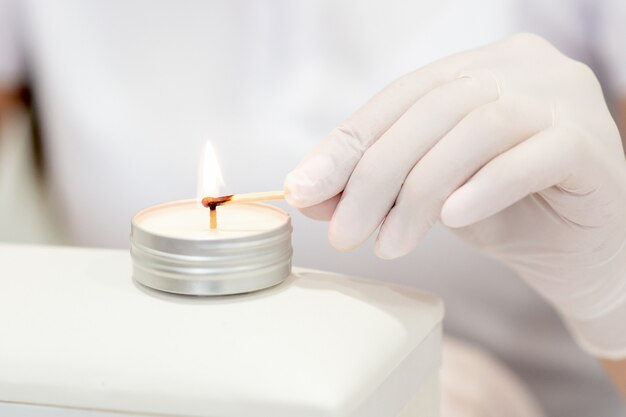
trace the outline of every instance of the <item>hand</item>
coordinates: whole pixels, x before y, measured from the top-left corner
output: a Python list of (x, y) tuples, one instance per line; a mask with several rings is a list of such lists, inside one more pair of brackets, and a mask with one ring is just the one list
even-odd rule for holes
[(449, 57), (418, 70), (393, 82), (330, 134), (286, 179), (285, 187), (290, 203), (317, 218), (331, 218), (328, 237), (335, 248), (346, 251), (359, 245), (380, 226), (375, 253), (384, 258), (395, 258), (410, 252), (434, 223), (440, 220), (484, 252), (504, 262), (516, 271), (560, 311), (584, 348), (602, 357), (626, 357), (626, 165), (618, 131), (607, 109), (600, 87), (591, 70), (561, 53), (538, 36), (521, 34), (490, 46)]

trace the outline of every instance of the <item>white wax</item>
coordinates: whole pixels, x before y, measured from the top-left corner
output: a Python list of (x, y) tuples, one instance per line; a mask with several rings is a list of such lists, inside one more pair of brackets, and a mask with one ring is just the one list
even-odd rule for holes
[(289, 221), (288, 215), (279, 208), (265, 204), (251, 203), (231, 204), (217, 207), (217, 229), (210, 229), (210, 209), (203, 207), (197, 200), (185, 200), (160, 205), (148, 208), (137, 214), (134, 220), (135, 225), (146, 231), (162, 236), (187, 239), (215, 239), (234, 238), (253, 235), (276, 229)]

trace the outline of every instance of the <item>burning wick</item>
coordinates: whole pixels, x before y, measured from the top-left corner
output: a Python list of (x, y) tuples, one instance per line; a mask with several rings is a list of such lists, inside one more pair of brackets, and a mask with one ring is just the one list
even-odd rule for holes
[(206, 197), (202, 199), (202, 205), (210, 209), (210, 229), (217, 229), (217, 214), (216, 207), (229, 201), (232, 197), (232, 195), (228, 196), (214, 197)]
[(278, 200), (284, 199), (284, 192), (282, 191), (261, 192), (257, 193), (240, 194), (215, 197), (204, 197), (201, 202), (203, 206), (210, 209), (210, 229), (217, 229), (217, 206), (229, 204), (251, 202)]

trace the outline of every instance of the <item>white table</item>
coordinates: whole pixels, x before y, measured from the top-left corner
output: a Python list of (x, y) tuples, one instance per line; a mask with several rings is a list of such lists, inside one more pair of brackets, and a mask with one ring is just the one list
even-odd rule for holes
[(317, 271), (297, 269), (285, 283), (271, 289), (246, 295), (206, 298), (169, 295), (144, 288), (132, 281), (130, 257), (126, 251), (17, 245), (0, 245), (0, 416), (157, 416), (256, 417), (325, 417), (438, 416), (438, 388), (437, 375), (440, 359), (442, 304), (438, 298), (410, 289)]

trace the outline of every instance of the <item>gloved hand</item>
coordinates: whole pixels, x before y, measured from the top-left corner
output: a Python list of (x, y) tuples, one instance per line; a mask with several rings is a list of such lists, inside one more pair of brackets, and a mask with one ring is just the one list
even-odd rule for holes
[(565, 56), (537, 35), (521, 34), (484, 48), (462, 53), (428, 65), (393, 82), (330, 134), (287, 178), (284, 186), (290, 203), (317, 218), (330, 218), (329, 239), (338, 250), (349, 250), (359, 245), (380, 226), (375, 253), (384, 258), (395, 258), (410, 252), (438, 219), (485, 252), (510, 266), (558, 309), (585, 350), (608, 359), (626, 357), (626, 164), (618, 130), (607, 109), (600, 86), (590, 68)]

